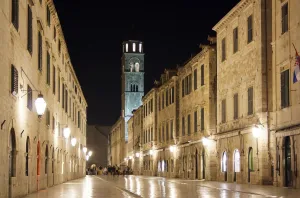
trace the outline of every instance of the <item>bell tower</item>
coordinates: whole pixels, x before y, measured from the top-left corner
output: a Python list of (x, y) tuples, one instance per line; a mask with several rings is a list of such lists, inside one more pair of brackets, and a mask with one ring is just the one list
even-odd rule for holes
[(142, 105), (142, 98), (144, 95), (144, 62), (143, 43), (140, 41), (130, 40), (128, 41), (124, 41), (122, 45), (123, 49), (122, 58), (122, 94), (121, 98), (122, 102), (122, 116), (125, 122), (125, 140), (127, 143), (128, 139), (127, 123), (132, 115), (132, 111)]

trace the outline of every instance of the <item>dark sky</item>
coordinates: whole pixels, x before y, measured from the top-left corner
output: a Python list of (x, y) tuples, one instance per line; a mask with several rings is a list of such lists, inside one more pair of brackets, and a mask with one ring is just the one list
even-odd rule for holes
[(72, 63), (82, 88), (88, 104), (88, 124), (95, 124), (112, 125), (118, 118), (120, 114), (121, 104), (121, 69), (122, 41), (129, 40), (140, 40), (144, 42), (145, 64), (145, 83), (146, 89), (145, 93), (150, 90), (155, 79), (159, 79), (160, 75), (164, 70), (164, 68), (175, 68), (178, 63), (180, 65), (194, 54), (200, 51), (199, 44), (207, 42), (207, 36), (216, 34), (210, 29), (233, 7), (240, 1), (238, 0), (213, 0), (207, 1), (200, 0), (194, 1), (168, 2), (162, 1), (158, 4), (153, 1), (147, 1), (153, 4), (143, 2), (145, 1), (108, 1), (92, 0), (88, 1), (70, 0), (54, 0), (55, 5), (58, 13), (68, 47)]

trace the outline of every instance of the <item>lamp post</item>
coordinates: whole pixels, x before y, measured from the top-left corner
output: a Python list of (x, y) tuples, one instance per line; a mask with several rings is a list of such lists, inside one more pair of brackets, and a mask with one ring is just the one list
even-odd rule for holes
[(38, 97), (35, 101), (36, 110), (39, 118), (41, 118), (41, 117), (44, 113), (46, 108), (46, 104), (47, 105), (44, 99), (42, 94), (40, 93), (38, 96)]

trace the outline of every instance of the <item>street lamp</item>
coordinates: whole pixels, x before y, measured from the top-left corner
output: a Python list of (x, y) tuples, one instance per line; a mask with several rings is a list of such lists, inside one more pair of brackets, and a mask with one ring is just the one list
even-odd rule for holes
[(140, 153), (138, 151), (135, 155), (137, 158), (140, 157)]
[(88, 161), (90, 156), (88, 155), (86, 155), (86, 161)]
[(202, 143), (205, 147), (206, 146), (209, 144), (209, 139), (205, 137), (203, 137), (202, 139)]
[(74, 148), (75, 144), (76, 146), (77, 140), (76, 138), (72, 138), (71, 140), (71, 144)]
[(88, 154), (88, 156), (92, 156), (92, 151), (89, 151)]
[(152, 148), (149, 152), (150, 155), (153, 155), (154, 152)]
[(66, 139), (68, 139), (70, 135), (70, 129), (71, 128), (67, 127), (65, 129), (64, 127), (63, 134)]
[(83, 149), (84, 154), (86, 154), (87, 150), (86, 146), (85, 148), (84, 146)]
[(38, 115), (38, 117), (40, 117), (44, 114), (46, 107), (46, 103), (44, 99), (42, 94), (40, 93), (38, 96), (38, 97), (35, 101), (36, 110)]

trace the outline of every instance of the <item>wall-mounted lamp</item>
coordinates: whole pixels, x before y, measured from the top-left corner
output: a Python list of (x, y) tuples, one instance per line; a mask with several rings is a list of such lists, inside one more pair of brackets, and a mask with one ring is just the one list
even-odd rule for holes
[(137, 158), (140, 157), (140, 153), (138, 151), (135, 155)]
[(77, 140), (76, 138), (72, 138), (71, 140), (71, 144), (74, 148), (75, 144), (76, 146)]
[(86, 146), (85, 148), (84, 146), (83, 149), (84, 154), (86, 154), (87, 150)]
[(150, 155), (153, 155), (154, 152), (152, 148), (149, 152)]
[(94, 152), (90, 151), (88, 152), (88, 156), (92, 156), (92, 153)]
[(37, 112), (39, 118), (42, 118), (40, 117), (44, 114), (46, 107), (46, 103), (44, 99), (42, 94), (41, 93), (37, 96), (39, 97), (35, 100), (35, 104)]
[(63, 134), (66, 139), (68, 139), (70, 135), (71, 132), (69, 127), (67, 127), (63, 129)]

